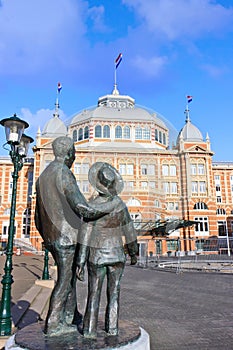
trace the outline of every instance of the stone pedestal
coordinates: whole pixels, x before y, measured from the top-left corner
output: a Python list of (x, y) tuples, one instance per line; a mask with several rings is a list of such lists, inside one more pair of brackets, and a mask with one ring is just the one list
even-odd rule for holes
[(85, 338), (78, 332), (77, 328), (74, 327), (72, 331), (68, 333), (56, 336), (48, 337), (43, 333), (43, 324), (38, 324), (40, 323), (30, 325), (20, 330), (13, 336), (9, 338), (5, 345), (5, 350), (67, 350), (71, 349), (88, 350), (109, 350), (113, 349), (120, 350), (150, 350), (149, 339), (147, 332), (133, 323), (125, 321), (119, 321), (119, 336), (108, 336), (103, 329), (103, 325), (100, 323), (96, 340), (90, 340)]

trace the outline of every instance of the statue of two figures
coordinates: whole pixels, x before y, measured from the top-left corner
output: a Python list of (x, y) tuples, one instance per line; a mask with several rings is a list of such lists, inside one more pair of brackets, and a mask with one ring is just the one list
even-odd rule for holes
[(88, 273), (88, 294), (85, 313), (83, 320), (83, 336), (87, 338), (96, 338), (101, 291), (104, 279), (107, 278), (107, 302), (105, 318), (105, 330), (108, 335), (118, 335), (119, 299), (120, 283), (126, 260), (125, 246), (131, 258), (131, 264), (136, 264), (137, 260), (136, 255), (138, 249), (136, 235), (132, 221), (126, 206), (118, 195), (123, 189), (123, 179), (116, 169), (106, 162), (97, 162), (90, 168), (88, 176), (91, 184), (97, 192), (96, 197), (87, 202), (80, 191), (73, 173), (70, 169), (75, 159), (75, 150), (73, 142), (69, 137), (58, 137), (52, 144), (55, 158), (42, 173), (37, 180), (36, 187), (37, 198), (35, 216), (36, 226), (44, 241), (45, 246), (51, 253), (57, 266), (57, 280), (50, 299), (49, 309), (45, 323), (44, 331), (48, 336), (57, 335), (71, 331), (81, 317), (77, 309), (76, 290), (76, 278), (84, 280), (84, 269), (86, 264)]

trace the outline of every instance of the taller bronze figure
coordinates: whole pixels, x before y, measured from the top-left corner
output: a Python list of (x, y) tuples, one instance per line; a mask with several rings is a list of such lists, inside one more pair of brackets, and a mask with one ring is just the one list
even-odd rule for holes
[(76, 305), (75, 270), (74, 259), (82, 216), (93, 220), (103, 215), (111, 209), (111, 205), (115, 206), (114, 202), (104, 206), (99, 206), (97, 211), (89, 206), (79, 189), (75, 178), (70, 169), (75, 158), (75, 149), (72, 139), (68, 137), (59, 137), (53, 141), (52, 145), (55, 158), (45, 169), (39, 177), (36, 183), (36, 201), (35, 220), (36, 226), (44, 241), (44, 245), (51, 253), (56, 263), (58, 275), (56, 283), (50, 299), (49, 309), (46, 320), (44, 332), (50, 335), (55, 335), (69, 331), (73, 318)]

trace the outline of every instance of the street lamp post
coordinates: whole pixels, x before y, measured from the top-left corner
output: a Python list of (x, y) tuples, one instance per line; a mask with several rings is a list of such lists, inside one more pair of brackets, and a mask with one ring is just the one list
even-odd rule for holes
[(0, 311), (0, 336), (4, 336), (11, 335), (12, 329), (11, 302), (11, 286), (13, 282), (12, 270), (13, 270), (12, 264), (13, 246), (15, 230), (15, 222), (16, 200), (17, 188), (18, 172), (23, 168), (23, 159), (26, 157), (29, 145), (33, 140), (32, 138), (23, 134), (25, 128), (26, 128), (30, 125), (19, 118), (14, 113), (13, 117), (4, 119), (0, 121), (0, 124), (5, 127), (6, 136), (7, 144), (11, 146), (9, 152), (14, 168), (12, 176), (13, 182), (11, 204), (10, 216), (8, 234), (8, 239), (6, 253), (6, 260), (4, 269), (5, 273), (2, 279), (2, 295)]

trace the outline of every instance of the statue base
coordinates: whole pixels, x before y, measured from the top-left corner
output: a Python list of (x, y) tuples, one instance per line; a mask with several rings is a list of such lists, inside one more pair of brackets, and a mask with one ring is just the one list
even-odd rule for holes
[(85, 338), (80, 334), (76, 327), (71, 332), (55, 336), (46, 336), (43, 332), (44, 325), (39, 323), (32, 324), (20, 330), (14, 335), (9, 338), (5, 345), (5, 350), (65, 350), (73, 349), (88, 350), (109, 350), (113, 349), (120, 350), (150, 350), (149, 337), (148, 333), (143, 329), (131, 322), (123, 321), (119, 321), (119, 336), (109, 336), (103, 329), (103, 325), (99, 324), (96, 340), (93, 340)]

